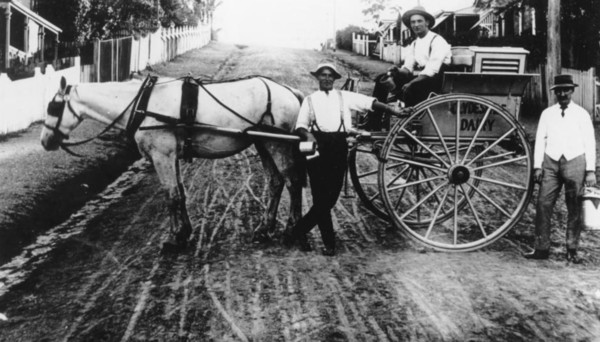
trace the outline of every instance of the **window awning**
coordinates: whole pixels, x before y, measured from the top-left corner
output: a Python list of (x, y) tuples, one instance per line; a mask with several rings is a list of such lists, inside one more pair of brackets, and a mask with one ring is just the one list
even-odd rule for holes
[(435, 28), (444, 21), (448, 18), (454, 13), (450, 12), (446, 12), (439, 16), (440, 17), (435, 18), (435, 24), (432, 28), (432, 29)]
[(19, 2), (20, 1), (16, 1), (10, 0), (10, 6), (24, 15), (50, 31), (51, 31), (58, 35), (63, 30), (53, 24), (36, 13), (32, 11), (24, 5)]
[(493, 11), (491, 8), (484, 13), (480, 15), (480, 19), (469, 29), (471, 30), (477, 27), (490, 16), (493, 12)]

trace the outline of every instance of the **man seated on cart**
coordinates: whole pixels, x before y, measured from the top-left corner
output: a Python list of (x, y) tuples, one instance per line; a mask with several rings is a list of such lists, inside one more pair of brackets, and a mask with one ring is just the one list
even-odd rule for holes
[[(394, 99), (400, 100), (408, 107), (412, 107), (428, 98), (431, 92), (439, 93), (442, 85), (444, 71), (451, 62), (451, 47), (443, 37), (429, 30), (435, 25), (435, 18), (422, 7), (418, 6), (402, 14), (402, 22), (414, 32), (416, 38), (409, 46), (403, 65), (399, 68), (395, 66), (390, 68), (389, 72), (377, 77), (373, 96), (382, 102), (388, 102), (389, 88), (383, 81), (391, 76), (395, 87), (391, 90)], [(374, 126), (368, 128), (377, 130), (382, 117), (382, 112), (374, 112), (371, 120)]]

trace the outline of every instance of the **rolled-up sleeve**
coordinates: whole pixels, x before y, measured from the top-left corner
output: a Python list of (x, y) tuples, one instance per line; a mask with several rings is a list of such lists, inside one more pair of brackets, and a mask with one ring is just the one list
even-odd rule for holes
[(414, 43), (410, 44), (406, 50), (406, 56), (404, 60), (404, 65), (403, 63), (402, 68), (404, 68), (408, 70), (412, 73), (414, 71), (415, 59), (414, 54), (415, 56), (415, 50), (414, 52), (415, 47), (415, 43), (413, 42)]
[(534, 169), (541, 169), (544, 157), (545, 152), (547, 132), (546, 121), (546, 111), (542, 113), (539, 121), (537, 130), (536, 135), (534, 151)]
[(310, 125), (310, 115), (308, 101), (308, 97), (303, 100), (297, 119), (295, 127), (295, 129), (304, 128), (308, 130)]
[(431, 43), (431, 52), (428, 61), (423, 69), (420, 74), (425, 75), (431, 77), (435, 76), (440, 70), (441, 66), (451, 53), (451, 47), (445, 40), (438, 37), (437, 39), (433, 39)]
[(584, 147), (585, 153), (586, 167), (586, 171), (595, 171), (596, 167), (596, 144), (594, 131), (593, 124), (588, 113), (584, 112), (582, 116), (582, 126)]

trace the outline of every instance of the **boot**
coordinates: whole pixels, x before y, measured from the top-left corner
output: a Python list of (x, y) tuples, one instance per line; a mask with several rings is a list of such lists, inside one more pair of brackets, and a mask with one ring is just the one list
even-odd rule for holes
[(567, 249), (566, 258), (567, 262), (574, 264), (581, 264), (585, 261), (582, 258), (577, 255), (577, 250), (575, 249)]
[(524, 254), (525, 259), (541, 260), (545, 260), (549, 258), (549, 251), (547, 250), (539, 250), (537, 249), (533, 252)]

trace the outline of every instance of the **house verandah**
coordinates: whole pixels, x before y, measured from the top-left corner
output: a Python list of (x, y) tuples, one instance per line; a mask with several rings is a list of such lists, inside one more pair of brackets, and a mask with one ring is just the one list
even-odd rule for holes
[(18, 0), (0, 0), (0, 75), (4, 74), (15, 64), (28, 65), (32, 60), (44, 61), (46, 56), (44, 56), (47, 44), (53, 42), (54, 49), (53, 58), (56, 59), (58, 55), (58, 48), (59, 36), (62, 30), (58, 27), (31, 10), (29, 6), (29, 1), (22, 2)]

